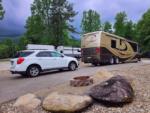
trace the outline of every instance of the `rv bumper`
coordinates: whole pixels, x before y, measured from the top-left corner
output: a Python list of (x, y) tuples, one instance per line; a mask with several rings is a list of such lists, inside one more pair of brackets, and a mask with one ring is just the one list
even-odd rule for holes
[(84, 58), (81, 60), (85, 63), (99, 63), (100, 62), (100, 58), (94, 57), (86, 57), (88, 58)]

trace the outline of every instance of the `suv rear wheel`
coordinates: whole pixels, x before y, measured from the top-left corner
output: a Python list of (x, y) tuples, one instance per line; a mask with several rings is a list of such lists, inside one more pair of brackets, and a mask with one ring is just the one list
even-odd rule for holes
[(72, 63), (69, 63), (69, 68), (68, 66), (69, 70), (73, 71), (76, 70), (77, 66), (78, 65), (74, 62), (70, 62)]
[(40, 71), (39, 67), (35, 65), (31, 66), (27, 69), (27, 75), (31, 77), (37, 77), (39, 75)]

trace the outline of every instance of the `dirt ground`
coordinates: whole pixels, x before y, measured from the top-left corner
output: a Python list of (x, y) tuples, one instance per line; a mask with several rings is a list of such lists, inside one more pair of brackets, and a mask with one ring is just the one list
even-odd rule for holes
[[(84, 113), (150, 113), (150, 64), (146, 62), (147, 63), (145, 63), (141, 65), (135, 65), (129, 66), (125, 68), (119, 68), (111, 70), (108, 71), (114, 75), (121, 75), (126, 77), (130, 81), (135, 92), (135, 98), (133, 102), (129, 104), (122, 106), (112, 107), (108, 107), (96, 102), (92, 103), (94, 104), (83, 111), (81, 112)], [(34, 93), (36, 94), (42, 99), (51, 92), (54, 91), (60, 92), (63, 93), (83, 94), (85, 94), (91, 86), (86, 87), (76, 88), (70, 86), (68, 81), (55, 87), (51, 89), (46, 89), (40, 90)], [(15, 101), (10, 101), (10, 102), (2, 104), (0, 107), (0, 111), (3, 113), (22, 113), (22, 111), (20, 111), (12, 106), (14, 102)], [(43, 111), (44, 110), (40, 107), (38, 107), (38, 108), (32, 111), (32, 113), (47, 113), (49, 112)], [(107, 77), (105, 76), (103, 76), (99, 78), (94, 79), (97, 80), (96, 83), (100, 82), (106, 79)]]

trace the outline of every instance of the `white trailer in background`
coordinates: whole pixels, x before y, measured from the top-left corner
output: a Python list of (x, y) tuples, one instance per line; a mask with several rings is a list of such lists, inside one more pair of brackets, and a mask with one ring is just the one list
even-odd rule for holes
[(55, 47), (52, 45), (42, 45), (32, 44), (28, 44), (26, 47), (27, 50), (55, 50)]
[(57, 47), (57, 51), (59, 51), (59, 52), (64, 54), (68, 56), (74, 57), (79, 59), (80, 57), (81, 59), (81, 48), (73, 47), (59, 46)]
[(27, 50), (54, 50), (64, 54), (67, 56), (69, 56), (74, 57), (79, 59), (80, 57), (81, 59), (81, 48), (73, 47), (59, 46), (58, 46), (56, 50), (55, 47), (56, 46), (50, 45), (42, 45), (32, 44), (28, 44), (26, 47)]

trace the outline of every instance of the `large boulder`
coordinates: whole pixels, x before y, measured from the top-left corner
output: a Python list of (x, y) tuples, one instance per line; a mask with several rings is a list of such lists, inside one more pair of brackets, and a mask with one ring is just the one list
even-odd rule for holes
[(134, 96), (134, 92), (132, 87), (128, 81), (122, 76), (118, 76), (120, 75), (113, 77), (108, 80), (101, 83), (92, 87), (89, 92), (90, 96), (95, 99), (99, 101), (99, 102), (114, 103), (125, 103), (130, 102), (132, 101)]
[(57, 92), (53, 92), (55, 93), (52, 93), (45, 98), (43, 102), (43, 105), (42, 105), (45, 110), (55, 112), (74, 112), (79, 111), (85, 108), (91, 104), (92, 102), (92, 98), (89, 96), (71, 95), (73, 94), (58, 94)]
[(27, 110), (31, 111), (36, 108), (41, 104), (41, 100), (40, 100), (33, 94), (29, 94), (31, 93), (24, 95), (18, 98), (14, 104), (13, 106), (19, 108), (23, 110)]
[(107, 80), (112, 77), (113, 77), (113, 74), (108, 71), (107, 69), (103, 68), (99, 70), (98, 70), (94, 76), (91, 77), (94, 79), (94, 82), (98, 83), (102, 81)]

